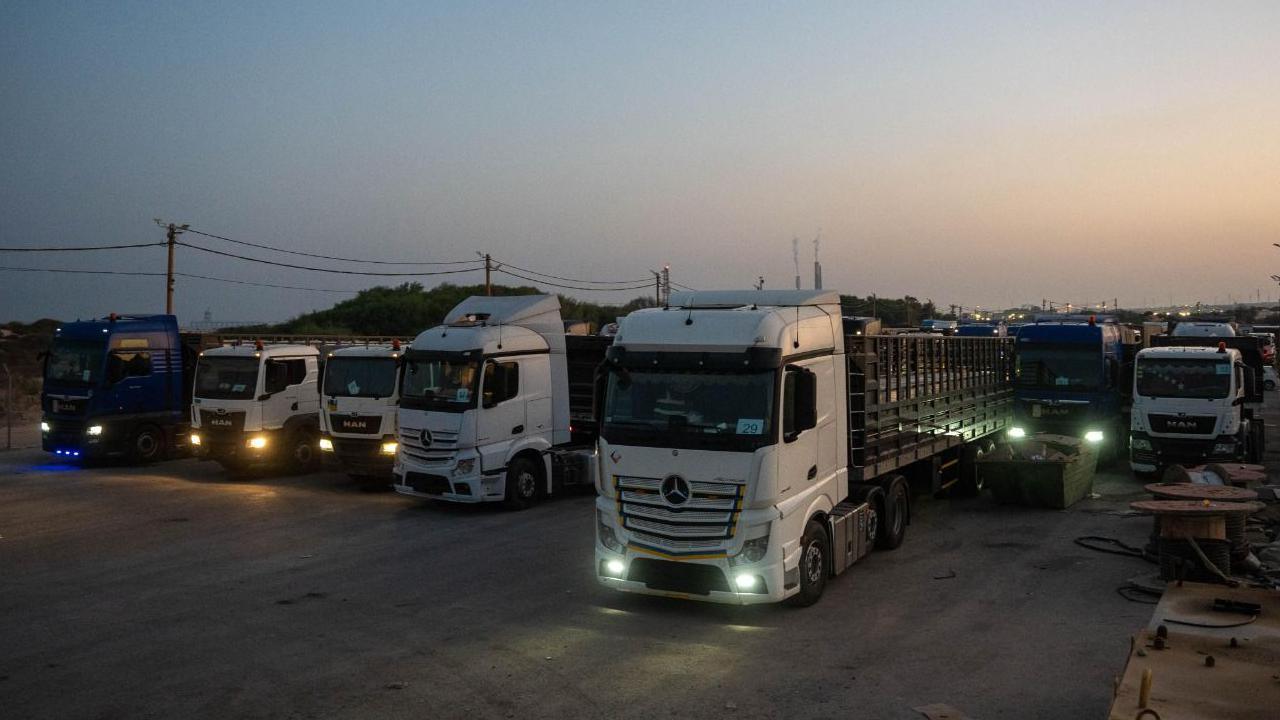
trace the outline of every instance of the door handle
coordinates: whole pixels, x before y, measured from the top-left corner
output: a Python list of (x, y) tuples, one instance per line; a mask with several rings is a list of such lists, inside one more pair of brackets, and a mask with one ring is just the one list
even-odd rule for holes
[(817, 466), (815, 465), (808, 470), (807, 479), (812, 480), (816, 478), (817, 474)]
[(524, 425), (519, 425), (512, 428), (512, 434), (521, 434), (524, 430)]
[(299, 406), (298, 402), (294, 402), (291, 406), (291, 410), (293, 411), (297, 411)]

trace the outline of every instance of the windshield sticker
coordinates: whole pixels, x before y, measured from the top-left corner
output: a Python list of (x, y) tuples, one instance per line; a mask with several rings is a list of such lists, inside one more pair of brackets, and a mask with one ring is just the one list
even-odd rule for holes
[(467, 388), (458, 388), (456, 392), (456, 402), (468, 402), (470, 397), (470, 390)]
[(764, 422), (763, 419), (737, 419), (736, 434), (743, 435), (759, 435), (763, 433)]
[(1231, 366), (1226, 364), (1220, 363), (1215, 366), (1216, 374), (1221, 375), (1229, 375), (1231, 372)]
[(357, 381), (353, 380), (346, 385), (348, 390), (351, 395), (358, 395), (359, 393), (360, 387)]
[(90, 380), (91, 370), (83, 370), (82, 373), (82, 381), (87, 382)]
[(246, 384), (233, 384), (231, 392), (243, 392), (246, 388)]
[(1070, 384), (1070, 378), (1066, 377), (1056, 377), (1055, 380), (1055, 385), (1066, 386)]

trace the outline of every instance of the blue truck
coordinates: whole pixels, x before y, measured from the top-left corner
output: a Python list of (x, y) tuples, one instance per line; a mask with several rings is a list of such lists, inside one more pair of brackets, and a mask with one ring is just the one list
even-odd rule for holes
[(1014, 421), (1008, 435), (1014, 439), (1038, 432), (1054, 433), (1078, 437), (1099, 446), (1099, 456), (1107, 462), (1125, 455), (1128, 435), (1128, 388), (1126, 368), (1130, 367), (1132, 346), (1125, 342), (1126, 334), (1114, 320), (1093, 317), (1073, 318), (1056, 317), (1021, 326), (1016, 334), (1015, 397)]
[(43, 450), (64, 458), (88, 460), (110, 457), (123, 457), (135, 462), (157, 461), (186, 446), (189, 430), (193, 370), (206, 336), (180, 333), (173, 315), (119, 316), (113, 314), (105, 319), (66, 323), (56, 329), (50, 350), (44, 357), (41, 430)]

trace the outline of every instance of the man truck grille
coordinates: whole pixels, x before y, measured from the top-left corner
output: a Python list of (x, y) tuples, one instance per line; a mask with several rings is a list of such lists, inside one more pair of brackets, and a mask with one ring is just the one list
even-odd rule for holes
[(382, 418), (375, 415), (371, 416), (330, 414), (329, 418), (333, 432), (356, 434), (380, 434)]
[(1148, 419), (1152, 432), (1164, 434), (1187, 434), (1208, 435), (1214, 433), (1216, 425), (1216, 416), (1181, 416), (1161, 414), (1149, 414)]
[(686, 553), (718, 549), (734, 535), (746, 485), (725, 481), (681, 481), (680, 490), (688, 489), (687, 498), (681, 493), (664, 493), (664, 479), (614, 476), (620, 522), (636, 541), (659, 549)]

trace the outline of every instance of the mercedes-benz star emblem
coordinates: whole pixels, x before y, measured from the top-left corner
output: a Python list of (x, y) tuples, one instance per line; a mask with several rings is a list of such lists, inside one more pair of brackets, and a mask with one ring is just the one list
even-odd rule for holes
[(673, 474), (665, 478), (662, 482), (660, 488), (660, 492), (663, 498), (671, 505), (681, 505), (688, 501), (692, 493), (690, 485), (682, 476)]
[(429, 429), (425, 428), (420, 431), (420, 440), (423, 447), (431, 447), (433, 440), (432, 435)]

